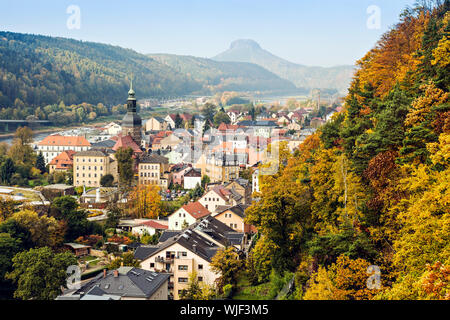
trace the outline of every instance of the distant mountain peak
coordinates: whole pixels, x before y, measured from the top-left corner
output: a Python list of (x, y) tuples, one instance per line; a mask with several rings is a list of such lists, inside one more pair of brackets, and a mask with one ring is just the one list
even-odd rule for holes
[(261, 46), (255, 41), (251, 39), (240, 39), (233, 41), (230, 46), (230, 49), (242, 48), (251, 49), (261, 49)]

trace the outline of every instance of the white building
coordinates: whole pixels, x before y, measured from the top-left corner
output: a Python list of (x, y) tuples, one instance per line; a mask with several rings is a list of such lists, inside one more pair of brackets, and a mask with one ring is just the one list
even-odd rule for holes
[(63, 136), (58, 134), (56, 135), (52, 135), (47, 137), (37, 144), (38, 152), (42, 152), (46, 165), (50, 162), (57, 156), (64, 151), (72, 150), (76, 152), (87, 151), (91, 148), (91, 144), (82, 136)]
[(117, 135), (122, 132), (122, 126), (114, 122), (112, 122), (110, 123), (104, 127), (105, 131), (110, 135), (114, 136)]
[(195, 223), (199, 219), (204, 218), (212, 213), (203, 206), (203, 205), (198, 202), (192, 202), (186, 205), (185, 205), (168, 217), (169, 223), (169, 230), (182, 230), (184, 226), (189, 226)]
[(254, 171), (252, 175), (252, 193), (259, 192), (260, 192), (259, 183), (259, 171), (258, 169)]
[(201, 171), (198, 171), (192, 168), (184, 174), (184, 189), (188, 190), (189, 189), (195, 189), (197, 185), (201, 185), (201, 179), (202, 179), (201, 175)]

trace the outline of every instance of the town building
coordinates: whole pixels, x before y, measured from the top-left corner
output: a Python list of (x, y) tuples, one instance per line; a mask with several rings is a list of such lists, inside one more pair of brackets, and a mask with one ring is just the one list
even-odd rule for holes
[(109, 174), (113, 176), (115, 181), (118, 181), (117, 162), (113, 157), (103, 151), (94, 150), (75, 153), (73, 157), (74, 159), (73, 173), (74, 175), (73, 180), (74, 186), (100, 187), (100, 181), (103, 176)]
[(166, 130), (168, 129), (169, 125), (163, 118), (155, 116), (149, 119), (145, 122), (145, 130), (146, 132), (150, 132)]
[(67, 151), (71, 150), (77, 152), (86, 151), (91, 148), (91, 144), (84, 137), (80, 136), (64, 136), (57, 134), (48, 136), (37, 144), (37, 153), (42, 152), (46, 164), (48, 164), (63, 151)]
[(157, 273), (133, 267), (120, 267), (119, 269), (108, 271), (106, 269), (101, 273), (76, 290), (70, 290), (57, 297), (56, 300), (168, 300), (169, 296), (168, 285), (170, 275), (163, 273)]
[(201, 182), (202, 178), (201, 171), (193, 168), (191, 168), (186, 172), (185, 173), (183, 179), (183, 187), (185, 190), (194, 189), (199, 185), (201, 186)]
[(183, 206), (168, 217), (169, 225), (169, 230), (181, 230), (195, 223), (199, 220), (211, 214), (212, 213), (199, 202), (191, 202)]
[(49, 166), (49, 173), (52, 174), (56, 172), (66, 172), (72, 168), (73, 166), (73, 156), (76, 152), (72, 150), (68, 150), (62, 152), (50, 161)]
[(240, 204), (236, 206), (219, 206), (216, 210), (212, 215), (216, 219), (238, 232), (242, 232), (248, 234), (253, 234), (257, 232), (256, 228), (253, 226), (245, 223), (245, 211), (248, 206), (246, 205)]
[(169, 184), (169, 163), (167, 158), (156, 154), (147, 154), (139, 159), (138, 171), (139, 181), (138, 179), (140, 185), (154, 185), (163, 188), (167, 189)]
[[(183, 232), (171, 232), (171, 236), (163, 242), (156, 246), (142, 246), (138, 247), (135, 253), (135, 258), (141, 260), (141, 267), (146, 270), (157, 272), (164, 271), (170, 274), (169, 288), (174, 300), (180, 299), (183, 291), (187, 289), (189, 280), (189, 275), (195, 272), (199, 282), (211, 286), (215, 286), (215, 282), (220, 275), (213, 272), (210, 266), (211, 260), (219, 249), (228, 246), (232, 246), (239, 250), (243, 248), (245, 240), (244, 234), (236, 232), (219, 221), (211, 217), (207, 217), (200, 220)], [(160, 237), (162, 238), (166, 232)]]

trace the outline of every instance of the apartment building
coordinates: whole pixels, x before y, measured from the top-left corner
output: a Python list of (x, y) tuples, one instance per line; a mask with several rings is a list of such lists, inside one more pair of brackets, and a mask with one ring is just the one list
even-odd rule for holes
[(63, 151), (72, 150), (76, 152), (86, 151), (90, 149), (91, 145), (84, 137), (80, 136), (64, 136), (57, 134), (48, 136), (37, 144), (37, 153), (42, 152), (46, 164), (48, 164)]
[(230, 228), (219, 221), (211, 217), (207, 217), (184, 231), (179, 233), (156, 246), (142, 246), (137, 249), (135, 253), (135, 258), (140, 260), (142, 269), (154, 272), (165, 272), (170, 274), (169, 290), (174, 300), (180, 299), (183, 290), (188, 288), (189, 276), (195, 271), (199, 282), (202, 282), (210, 286), (214, 286), (216, 280), (220, 275), (213, 272), (210, 266), (211, 260), (219, 249), (232, 245), (238, 250), (242, 249), (244, 245), (245, 237), (243, 233), (239, 233)]
[(115, 182), (118, 180), (117, 165), (117, 161), (113, 157), (102, 151), (96, 150), (91, 150), (87, 151), (79, 152), (73, 155), (74, 160), (73, 171), (74, 176), (73, 180), (74, 186), (100, 187), (100, 181), (103, 176), (109, 174), (113, 174)]
[(152, 154), (148, 155), (144, 155), (139, 161), (138, 169), (139, 181), (139, 185), (155, 185), (167, 189), (169, 184), (169, 162), (167, 158), (156, 154)]
[(49, 173), (52, 174), (56, 172), (65, 172), (69, 170), (73, 167), (73, 156), (76, 152), (72, 150), (67, 150), (69, 151), (64, 151), (62, 152), (54, 158), (53, 159), (49, 164)]

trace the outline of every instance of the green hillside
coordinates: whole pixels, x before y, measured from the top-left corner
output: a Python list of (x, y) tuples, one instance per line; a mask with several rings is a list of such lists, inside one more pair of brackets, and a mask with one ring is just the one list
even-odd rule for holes
[(200, 84), (162, 64), (134, 51), (109, 45), (35, 35), (6, 32), (0, 32), (0, 106), (4, 107), (17, 106), (43, 106), (63, 101), (67, 104), (88, 103), (100, 103), (116, 104), (124, 101), (129, 84), (126, 78), (131, 74), (135, 79), (135, 87), (140, 97), (159, 96), (172, 96), (187, 94), (202, 88)]

